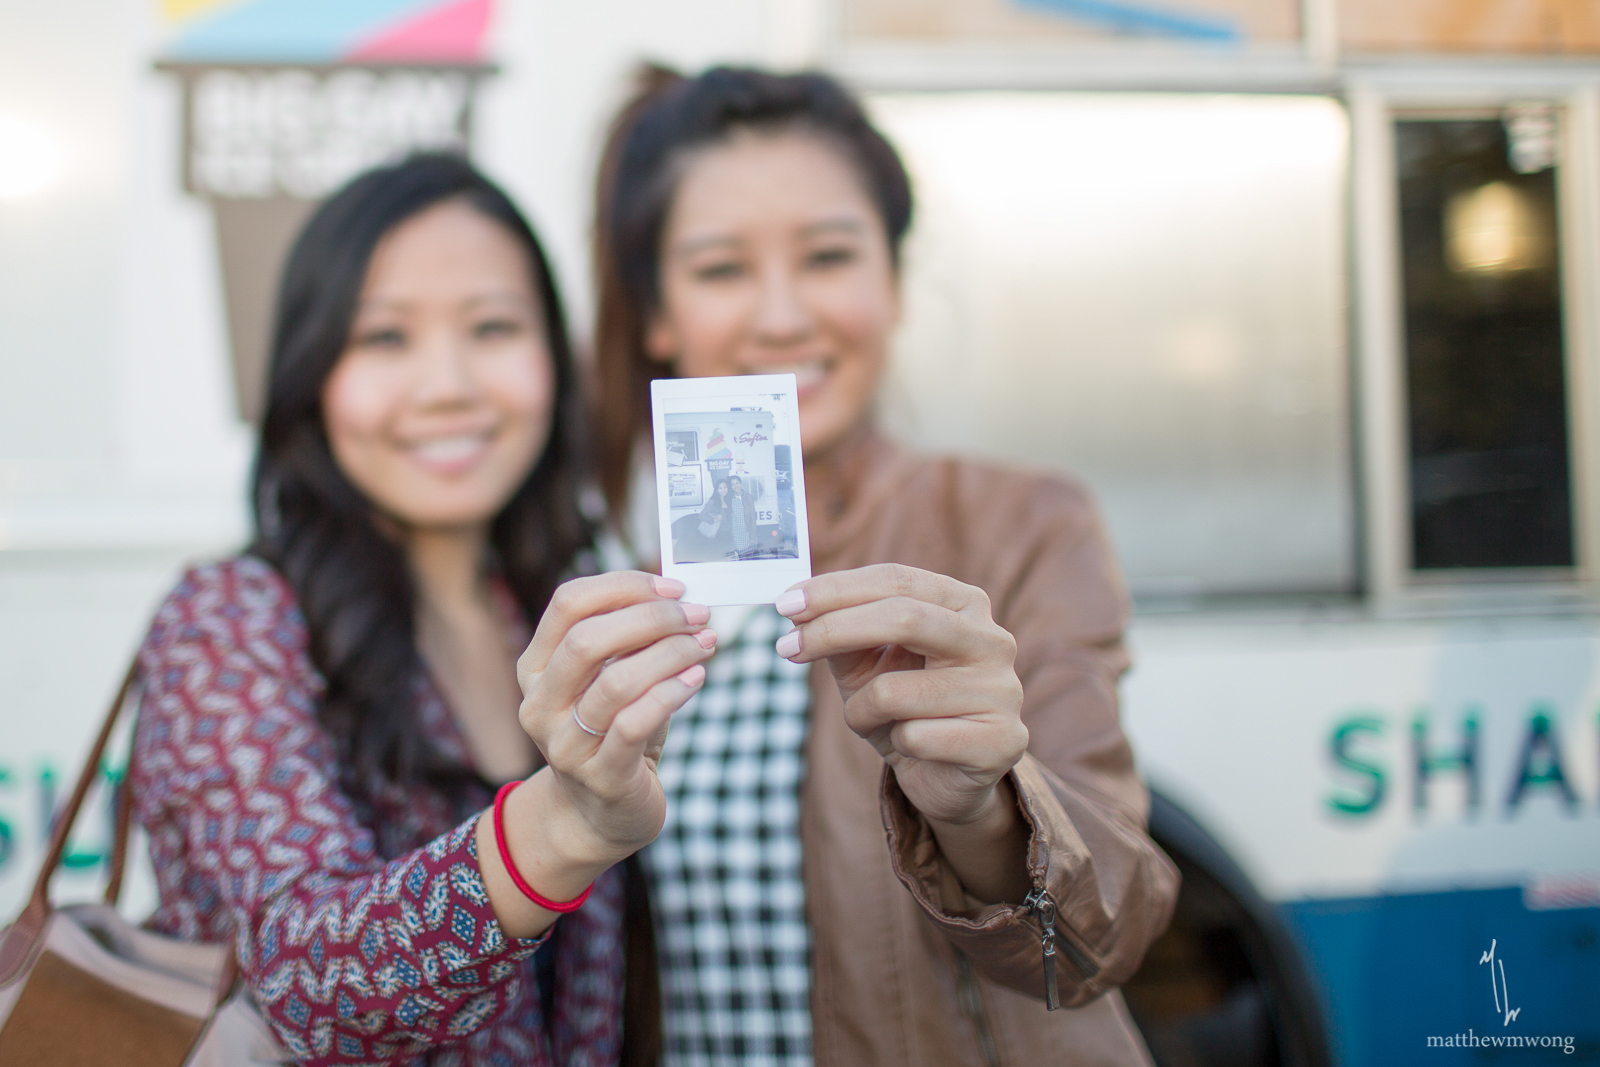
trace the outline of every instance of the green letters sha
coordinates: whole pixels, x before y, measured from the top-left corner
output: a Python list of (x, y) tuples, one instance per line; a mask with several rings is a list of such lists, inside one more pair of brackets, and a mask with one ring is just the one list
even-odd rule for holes
[(1384, 729), (1383, 720), (1369, 716), (1356, 716), (1345, 720), (1336, 726), (1329, 740), (1329, 754), (1333, 761), (1345, 771), (1363, 780), (1363, 793), (1355, 796), (1337, 793), (1328, 797), (1326, 802), (1333, 811), (1343, 815), (1356, 816), (1370, 814), (1382, 803), (1386, 792), (1386, 779), (1384, 769), (1379, 765), (1352, 754), (1351, 748), (1361, 734), (1380, 735)]

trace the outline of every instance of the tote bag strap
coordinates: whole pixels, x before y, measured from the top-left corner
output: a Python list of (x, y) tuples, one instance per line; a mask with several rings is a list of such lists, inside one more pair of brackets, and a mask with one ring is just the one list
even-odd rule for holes
[[(126, 673), (110, 706), (71, 796), (55, 822), (48, 847), (29, 902), (19, 922), (29, 921), (40, 932), (49, 913), (48, 891), (51, 878), (62, 861), (70, 834), (96, 777), (107, 746), (139, 676), (137, 656)], [(114, 906), (119, 898), (125, 870), (128, 840), (131, 828), (133, 760), (131, 752), (127, 768), (117, 788), (110, 871), (105, 894), (105, 902)], [(217, 1004), (221, 1004), (234, 989), (240, 976), (237, 951), (229, 951), (225, 957), (217, 988)]]
[(131, 753), (123, 776), (118, 785), (114, 808), (115, 814), (109, 875), (104, 894), (105, 903), (114, 906), (118, 903), (123, 882), (131, 824), (131, 817), (133, 802), (131, 787), (133, 776), (133, 759)]
[[(51, 878), (61, 862), (72, 830), (88, 793), (97, 775), (107, 745), (138, 676), (138, 664), (136, 659), (130, 666), (108, 711), (71, 796), (55, 822), (27, 910), (43, 915), (48, 911), (48, 891)], [(131, 759), (129, 773), (125, 774), (119, 789), (112, 861), (112, 880), (107, 893), (108, 900), (114, 902), (120, 890), (129, 824)]]

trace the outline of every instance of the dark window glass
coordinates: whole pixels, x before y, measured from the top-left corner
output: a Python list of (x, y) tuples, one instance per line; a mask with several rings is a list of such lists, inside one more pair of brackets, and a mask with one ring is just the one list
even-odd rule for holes
[(1573, 564), (1560, 286), (1553, 117), (1546, 114), (1542, 143), (1537, 115), (1529, 126), (1511, 120), (1404, 120), (1396, 123), (1408, 403), (1413, 564), (1417, 569), (1565, 567)]

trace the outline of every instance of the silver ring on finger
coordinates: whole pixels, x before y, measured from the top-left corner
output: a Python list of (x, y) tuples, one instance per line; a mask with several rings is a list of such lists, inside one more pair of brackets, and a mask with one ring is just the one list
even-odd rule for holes
[(574, 705), (571, 710), (573, 720), (580, 729), (591, 736), (598, 738), (603, 738), (607, 731), (598, 731), (593, 729), (583, 722), (578, 713), (577, 705)]

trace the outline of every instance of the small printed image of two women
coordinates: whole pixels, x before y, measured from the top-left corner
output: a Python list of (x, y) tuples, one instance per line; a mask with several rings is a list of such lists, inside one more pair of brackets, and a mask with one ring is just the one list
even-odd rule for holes
[(672, 514), (672, 558), (675, 563), (717, 562), (758, 559), (797, 559), (797, 531), (790, 465), (792, 447), (778, 411), (745, 409), (669, 414), (665, 415), (669, 462), (667, 482)]

